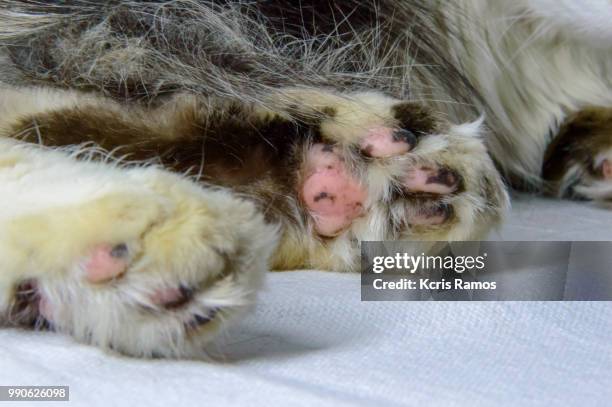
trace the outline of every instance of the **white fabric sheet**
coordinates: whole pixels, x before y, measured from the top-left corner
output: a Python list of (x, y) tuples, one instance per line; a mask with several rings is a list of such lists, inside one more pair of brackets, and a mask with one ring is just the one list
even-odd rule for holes
[[(517, 302), (499, 303), (394, 302), (368, 303), (360, 302), (360, 280), (358, 275), (318, 272), (271, 273), (256, 311), (233, 329), (217, 348), (225, 357), (225, 362), (209, 363), (194, 361), (138, 360), (106, 353), (95, 348), (74, 343), (68, 338), (52, 333), (36, 333), (17, 330), (0, 330), (0, 385), (70, 385), (71, 404), (87, 406), (325, 406), (329, 405), (386, 406), (612, 406), (612, 302), (550, 303)], [(524, 198), (514, 206), (512, 217), (495, 237), (504, 239), (587, 240), (612, 240), (612, 213), (583, 204)], [(57, 406), (63, 403), (37, 403)]]

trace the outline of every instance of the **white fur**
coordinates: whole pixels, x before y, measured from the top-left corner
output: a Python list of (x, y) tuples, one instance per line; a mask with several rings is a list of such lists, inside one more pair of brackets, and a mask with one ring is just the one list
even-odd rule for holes
[(541, 18), (552, 29), (566, 34), (570, 37), (582, 39), (590, 44), (605, 48), (612, 48), (612, 1), (608, 0), (526, 0), (527, 6), (534, 16)]

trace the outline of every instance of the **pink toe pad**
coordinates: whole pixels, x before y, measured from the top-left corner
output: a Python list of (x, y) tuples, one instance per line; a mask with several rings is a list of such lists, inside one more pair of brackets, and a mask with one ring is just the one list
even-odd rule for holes
[(423, 192), (437, 194), (449, 194), (455, 192), (459, 186), (458, 177), (451, 171), (441, 168), (421, 167), (409, 170), (403, 182), (404, 187), (409, 191), (414, 192)]
[(162, 305), (179, 301), (183, 296), (179, 288), (165, 288), (156, 291), (151, 298), (152, 302), (158, 305)]
[[(86, 277), (89, 282), (96, 283), (107, 281), (120, 275), (127, 269), (127, 261), (122, 256), (118, 257), (118, 253), (117, 246), (114, 247), (110, 245), (104, 244), (96, 247), (92, 250), (89, 260), (85, 264)], [(119, 250), (121, 253), (123, 250)]]
[(416, 143), (416, 137), (410, 132), (406, 130), (401, 130), (383, 126), (371, 128), (361, 142), (360, 146), (363, 152), (371, 157), (375, 157), (380, 158), (398, 156), (406, 153), (412, 149)]

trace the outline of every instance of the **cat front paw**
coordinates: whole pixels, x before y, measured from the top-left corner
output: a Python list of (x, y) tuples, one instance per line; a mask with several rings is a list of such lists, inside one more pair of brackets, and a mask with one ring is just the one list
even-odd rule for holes
[(375, 240), (447, 241), (479, 239), (501, 220), (509, 204), (506, 188), (488, 153), (481, 136), (482, 120), (460, 125), (453, 125), (439, 118), (425, 107), (414, 103), (398, 101), (378, 95), (366, 94), (361, 105), (339, 106), (332, 110), (336, 113), (321, 124), (322, 143), (313, 144), (304, 156), (298, 193), (309, 217), (315, 233), (324, 238), (345, 239), (352, 241)]
[[(38, 269), (12, 278), (5, 319), (12, 324), (46, 327), (69, 334), (80, 341), (134, 356), (196, 357), (205, 355), (204, 347), (227, 322), (251, 307), (268, 266), (268, 260), (276, 245), (277, 229), (268, 225), (253, 204), (236, 197), (226, 190), (198, 186), (178, 176), (154, 169), (127, 170), (122, 181), (116, 184), (127, 188), (76, 207), (51, 210), (13, 222), (16, 230), (36, 229), (36, 239), (28, 247), (39, 249), (30, 262)], [(21, 253), (13, 253), (19, 257), (27, 247), (20, 246)]]

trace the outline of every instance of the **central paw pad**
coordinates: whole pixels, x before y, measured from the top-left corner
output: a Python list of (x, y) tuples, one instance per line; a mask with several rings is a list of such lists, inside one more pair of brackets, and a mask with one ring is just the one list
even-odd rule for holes
[(316, 231), (321, 235), (330, 237), (338, 234), (348, 227), (353, 220), (363, 215), (364, 211), (363, 205), (367, 195), (366, 191), (359, 181), (348, 172), (342, 158), (333, 147), (323, 144), (315, 144), (307, 154), (307, 162), (306, 179), (302, 188), (302, 197), (314, 221)]

